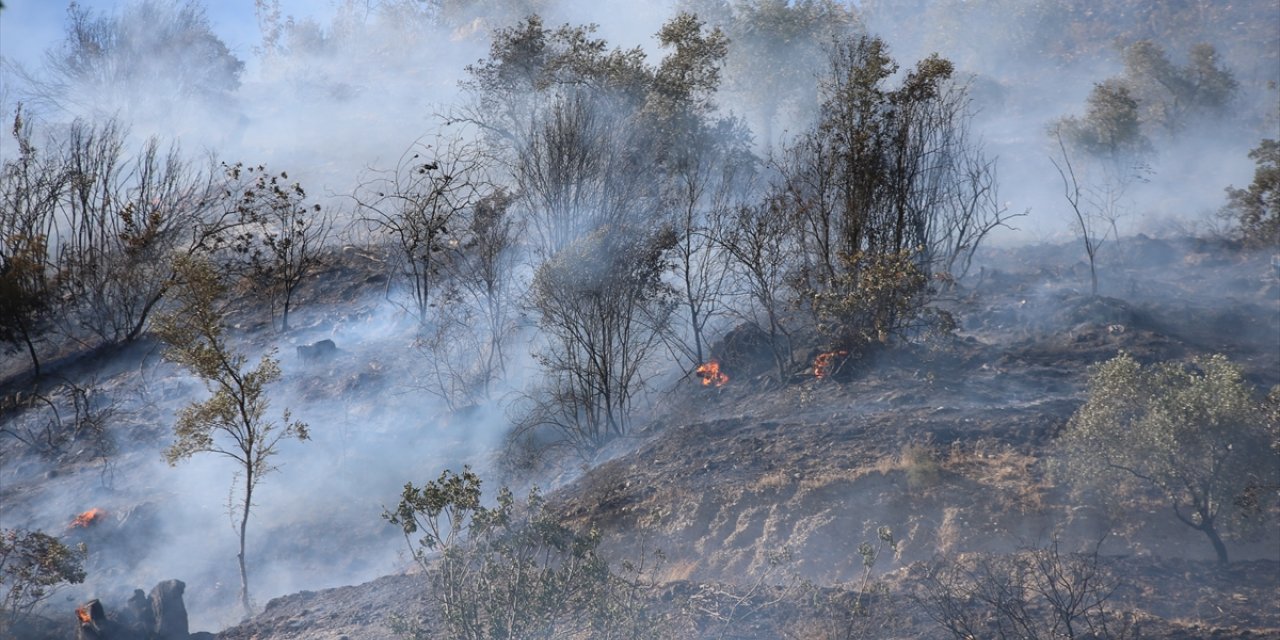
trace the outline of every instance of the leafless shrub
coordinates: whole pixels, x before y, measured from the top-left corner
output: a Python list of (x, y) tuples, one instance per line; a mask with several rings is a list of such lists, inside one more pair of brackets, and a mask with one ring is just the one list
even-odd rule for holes
[(467, 216), (465, 227), (459, 230), (460, 245), (455, 255), (444, 267), (445, 277), (432, 323), (422, 329), (417, 342), (426, 356), (426, 389), (443, 400), (454, 410), (490, 399), (496, 387), (506, 374), (511, 340), (517, 330), (517, 284), (515, 275), (520, 257), (519, 232), (522, 227), (513, 215), (511, 196), (499, 191), (477, 203)]
[(535, 394), (535, 407), (516, 434), (550, 430), (557, 443), (586, 456), (610, 438), (627, 433), (635, 400), (646, 386), (651, 373), (646, 369), (661, 344), (661, 336), (673, 308), (670, 288), (662, 280), (666, 255), (675, 239), (669, 229), (648, 234), (634, 229), (603, 229), (586, 237), (544, 263), (535, 276), (530, 297), (547, 341), (536, 355), (545, 379)]
[(0, 434), (17, 440), (30, 451), (46, 458), (56, 458), (64, 454), (73, 443), (87, 443), (95, 456), (106, 462), (115, 451), (115, 445), (107, 429), (118, 411), (110, 395), (103, 393), (94, 383), (80, 384), (67, 382), (47, 392), (13, 393), (0, 400), (0, 416), (5, 417), (0, 424)]
[(281, 331), (289, 331), (289, 316), (297, 290), (304, 280), (321, 264), (322, 251), (332, 228), (332, 220), (319, 204), (305, 202), (307, 195), (300, 183), (289, 183), (287, 172), (269, 173), (263, 165), (246, 167), (241, 163), (222, 165), (227, 178), (226, 193), (241, 228), (236, 240), (238, 252), (247, 256), (249, 272), (253, 282), (268, 295), (273, 323), (277, 303), (280, 307)]
[(1061, 550), (1059, 540), (1055, 538), (1049, 546), (1004, 555), (981, 553), (939, 558), (932, 566), (915, 598), (928, 615), (957, 639), (988, 638), (1036, 640), (1053, 638), (1112, 639), (1136, 637), (1137, 630), (1130, 619), (1107, 605), (1121, 584), (1106, 568), (1099, 552), (1101, 539), (1081, 553), (1066, 553)]
[(727, 212), (728, 220), (721, 224), (717, 242), (730, 264), (726, 295), (736, 299), (737, 304), (731, 305), (730, 312), (756, 327), (767, 337), (779, 382), (787, 380), (794, 361), (794, 349), (787, 302), (792, 290), (790, 285), (794, 264), (794, 237), (788, 231), (788, 221), (781, 202), (773, 200), (757, 205), (741, 205)]
[(399, 274), (407, 281), (413, 311), (422, 325), (427, 323), (441, 277), (442, 267), (456, 255), (461, 245), (462, 231), (468, 224), (466, 217), (475, 206), (495, 191), (487, 176), (487, 163), (478, 146), (439, 136), (433, 143), (418, 141), (403, 153), (393, 169), (378, 171), (356, 190), (355, 198), (364, 224), (394, 246), (399, 260)]

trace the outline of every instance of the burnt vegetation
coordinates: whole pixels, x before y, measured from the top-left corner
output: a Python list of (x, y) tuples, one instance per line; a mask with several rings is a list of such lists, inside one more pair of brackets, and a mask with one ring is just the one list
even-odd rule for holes
[[(277, 1), (255, 1), (261, 37), (253, 73), (219, 38), (199, 2), (140, 0), (108, 15), (71, 4), (64, 39), (36, 69), (6, 63), (8, 132), (0, 159), (0, 497), (16, 506), (0, 518), (0, 635), (132, 639), (124, 629), (178, 628), (188, 638), (182, 583), (170, 580), (119, 610), (93, 599), (75, 620), (53, 593), (108, 599), (177, 566), (170, 554), (226, 515), (232, 528), (187, 595), (233, 638), (373, 637), (542, 638), (1031, 638), (1272, 637), (1280, 618), (1261, 603), (1275, 595), (1280, 481), (1280, 157), (1275, 100), (1280, 38), (1255, 24), (1274, 17), (1267, 2), (1093, 3), (681, 0), (642, 47), (609, 40), (554, 2), (415, 1), (341, 2), (329, 24), (286, 16)], [(281, 153), (255, 119), (275, 123), (276, 98), (298, 110), (354, 109), (362, 131), (317, 155)], [(400, 573), (355, 589), (255, 600), (308, 586), (287, 574), (302, 565), (318, 583)], [(195, 119), (219, 129), (227, 150), (198, 153), (183, 145)], [(1223, 182), (1189, 159), (1214, 140), (1218, 162), (1250, 170)], [(458, 80), (441, 90), (421, 48), (433, 37)], [(388, 143), (368, 125), (399, 119), (418, 129)], [(412, 77), (411, 119), (388, 88)], [(993, 71), (992, 57), (1039, 60)], [(1048, 88), (1043, 74), (1083, 89)]]

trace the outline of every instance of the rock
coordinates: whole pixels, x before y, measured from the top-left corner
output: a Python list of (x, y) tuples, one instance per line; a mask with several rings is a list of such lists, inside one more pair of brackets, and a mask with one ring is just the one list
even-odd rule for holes
[(150, 601), (143, 590), (136, 588), (118, 617), (119, 622), (140, 638), (147, 638), (155, 626), (155, 620)]
[(313, 362), (326, 360), (331, 358), (337, 354), (337, 346), (332, 340), (326, 339), (307, 345), (300, 345), (296, 347), (298, 357), (305, 362)]
[(183, 599), (185, 584), (179, 580), (166, 580), (156, 585), (151, 592), (150, 598), (155, 621), (155, 640), (188, 640), (189, 636), (188, 618)]

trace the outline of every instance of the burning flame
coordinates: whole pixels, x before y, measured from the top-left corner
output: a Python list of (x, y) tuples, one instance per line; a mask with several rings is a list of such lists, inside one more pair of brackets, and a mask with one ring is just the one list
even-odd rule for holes
[(79, 619), (82, 624), (88, 624), (92, 623), (92, 619), (87, 606), (76, 607), (76, 613)]
[(701, 378), (703, 386), (710, 386), (721, 387), (729, 381), (729, 377), (721, 371), (719, 363), (714, 359), (697, 367), (695, 371), (696, 375)]
[(813, 372), (815, 378), (821, 379), (831, 375), (837, 363), (837, 359), (848, 356), (850, 352), (843, 350), (823, 353), (821, 353), (814, 359)]
[(100, 521), (106, 515), (106, 511), (100, 508), (95, 507), (88, 510), (77, 516), (71, 523), (69, 528), (86, 528)]

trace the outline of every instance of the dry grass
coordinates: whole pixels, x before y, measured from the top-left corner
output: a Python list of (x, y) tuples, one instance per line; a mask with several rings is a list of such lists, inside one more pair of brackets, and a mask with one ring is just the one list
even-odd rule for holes
[(1038, 512), (1046, 508), (1046, 495), (1049, 489), (1041, 471), (1039, 458), (1006, 445), (999, 445), (983, 439), (969, 445), (952, 447), (941, 462), (942, 469), (991, 489), (989, 494), (1004, 510), (1020, 513)]
[(886, 476), (896, 472), (905, 473), (909, 490), (913, 492), (927, 491), (941, 484), (943, 467), (936, 448), (928, 440), (908, 442), (897, 455), (883, 456), (867, 469)]
[(779, 490), (787, 487), (791, 485), (795, 479), (793, 473), (783, 469), (775, 469), (758, 477), (749, 485), (748, 490), (754, 493), (761, 493)]
[(661, 584), (678, 581), (690, 580), (699, 565), (697, 560), (688, 559), (668, 564), (662, 567), (657, 582)]

